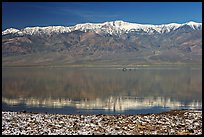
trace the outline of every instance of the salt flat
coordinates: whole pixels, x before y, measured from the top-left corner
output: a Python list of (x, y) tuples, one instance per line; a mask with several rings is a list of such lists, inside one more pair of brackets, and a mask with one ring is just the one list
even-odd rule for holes
[(176, 135), (180, 134), (187, 135), (195, 135), (202, 134), (202, 110), (172, 110), (172, 111), (155, 114), (131, 115), (83, 115), (79, 114), (73, 115), (49, 114), (41, 113), (17, 112), (8, 112), (2, 111), (2, 135), (19, 135), (21, 134), (26, 135), (91, 135), (95, 134), (116, 135), (153, 135), (153, 134), (160, 135)]

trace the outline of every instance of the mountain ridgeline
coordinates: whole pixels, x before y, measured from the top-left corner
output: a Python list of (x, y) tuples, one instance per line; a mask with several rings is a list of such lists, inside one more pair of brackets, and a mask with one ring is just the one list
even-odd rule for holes
[(124, 65), (133, 64), (182, 63), (202, 63), (202, 23), (190, 22), (179, 24), (174, 23), (161, 25), (147, 25), (132, 23), (121, 21), (112, 21), (114, 22), (96, 23), (91, 23), (79, 24), (70, 27), (60, 26), (36, 27), (28, 27), (20, 30), (12, 28), (6, 30), (2, 32), (2, 49), (3, 65), (48, 65), (53, 64), (57, 65), (62, 64), (116, 64)]

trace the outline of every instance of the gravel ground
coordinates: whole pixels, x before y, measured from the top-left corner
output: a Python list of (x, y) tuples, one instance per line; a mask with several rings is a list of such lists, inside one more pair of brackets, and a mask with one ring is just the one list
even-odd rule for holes
[(176, 135), (180, 134), (185, 135), (195, 134), (194, 135), (202, 134), (202, 111), (188, 110), (175, 110), (171, 111), (157, 114), (129, 115), (83, 115), (79, 114), (75, 115), (46, 114), (42, 113), (15, 112), (8, 112), (2, 111), (2, 135), (18, 135), (22, 134), (27, 135), (89, 135), (103, 134), (108, 135), (142, 135), (146, 134), (155, 135), (167, 135), (169, 134)]

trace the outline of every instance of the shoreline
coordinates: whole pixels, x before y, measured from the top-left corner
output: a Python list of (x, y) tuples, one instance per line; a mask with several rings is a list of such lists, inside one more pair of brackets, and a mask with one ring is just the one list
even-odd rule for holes
[(142, 114), (132, 115), (116, 114), (112, 115), (98, 114), (50, 114), (46, 113), (26, 112), (19, 112), (3, 111), (2, 109), (2, 135), (17, 135), (21, 134), (26, 135), (45, 135), (43, 134), (52, 135), (104, 135), (102, 134), (109, 135), (198, 135), (202, 134), (202, 110), (172, 110), (167, 112), (163, 112), (154, 114)]

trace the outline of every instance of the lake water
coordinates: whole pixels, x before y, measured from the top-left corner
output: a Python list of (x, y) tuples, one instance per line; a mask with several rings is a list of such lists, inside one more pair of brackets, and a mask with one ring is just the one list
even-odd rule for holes
[(139, 67), (128, 69), (124, 71), (120, 68), (90, 68), (52, 67), (7, 67), (2, 68), (2, 110), (38, 112), (69, 114), (132, 114), (153, 113), (157, 113), (174, 109), (202, 109), (202, 67), (200, 66), (189, 67), (175, 66), (153, 66), (147, 67)]

